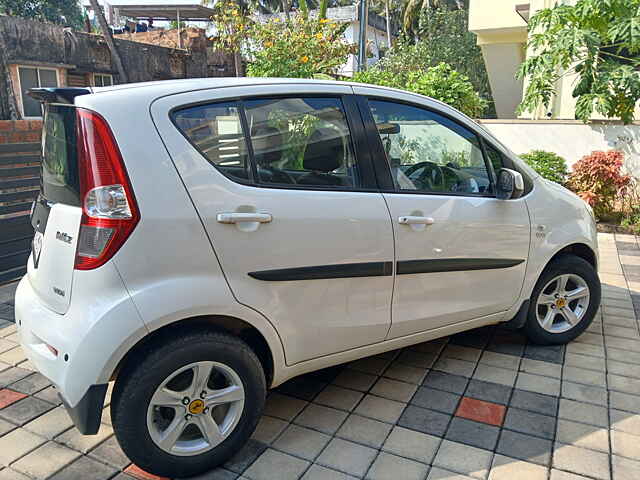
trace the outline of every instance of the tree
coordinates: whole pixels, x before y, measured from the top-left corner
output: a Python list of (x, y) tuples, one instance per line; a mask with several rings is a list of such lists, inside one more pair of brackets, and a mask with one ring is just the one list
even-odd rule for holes
[(290, 19), (282, 21), (279, 17), (266, 22), (253, 24), (249, 30), (245, 48), (248, 59), (248, 72), (249, 76), (312, 78), (319, 75), (326, 76), (335, 75), (339, 67), (346, 63), (349, 53), (354, 53), (355, 47), (344, 40), (343, 34), (348, 25), (301, 13), (300, 15), (292, 15)]
[(353, 81), (367, 83), (403, 89), (434, 98), (443, 102), (473, 117), (479, 117), (487, 106), (487, 102), (479, 96), (467, 77), (453, 69), (449, 64), (441, 63), (435, 66), (420, 70), (408, 70), (402, 73), (394, 73), (376, 68), (354, 74)]
[(10, 16), (15, 16), (33, 19), (72, 27), (78, 30), (82, 29), (83, 21), (82, 12), (76, 0), (0, 0), (0, 12)]
[(221, 0), (215, 4), (215, 12), (211, 18), (214, 24), (216, 31), (216, 36), (213, 40), (213, 44), (214, 48), (233, 54), (234, 58), (235, 73), (237, 77), (242, 76), (242, 61), (241, 52), (242, 46), (247, 38), (247, 33), (251, 23), (248, 7), (242, 1), (228, 0)]
[(489, 102), (489, 108), (486, 115), (494, 115), (494, 109), (486, 68), (480, 49), (477, 45), (475, 35), (468, 31), (468, 16), (465, 10), (436, 9), (422, 15), (416, 40), (403, 36), (394, 46), (377, 64), (378, 69), (388, 71), (396, 75), (404, 76), (411, 71), (422, 70), (445, 63), (468, 78), (475, 90), (479, 92), (480, 96)]
[(640, 0), (578, 0), (575, 5), (560, 5), (538, 11), (529, 21), (529, 50), (531, 54), (519, 69), (518, 77), (527, 80), (527, 87), (518, 112), (532, 111), (540, 106), (549, 107), (555, 90), (556, 82), (565, 75), (577, 74), (573, 95), (577, 100), (575, 117), (587, 123), (594, 111), (610, 118), (619, 118), (626, 124), (633, 120), (634, 110), (640, 98)]
[(103, 12), (101, 8), (98, 4), (98, 0), (90, 0), (90, 4), (94, 13), (95, 14), (106, 41), (108, 47), (117, 69), (120, 83), (128, 83), (128, 76), (124, 67), (120, 56), (114, 42), (112, 32), (107, 23)]

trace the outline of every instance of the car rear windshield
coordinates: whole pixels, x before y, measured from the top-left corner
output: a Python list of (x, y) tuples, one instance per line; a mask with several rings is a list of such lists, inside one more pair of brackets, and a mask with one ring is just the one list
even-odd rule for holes
[(76, 122), (76, 112), (74, 106), (50, 105), (45, 106), (43, 136), (43, 150), (41, 182), (41, 193), (48, 201), (76, 206), (80, 206)]

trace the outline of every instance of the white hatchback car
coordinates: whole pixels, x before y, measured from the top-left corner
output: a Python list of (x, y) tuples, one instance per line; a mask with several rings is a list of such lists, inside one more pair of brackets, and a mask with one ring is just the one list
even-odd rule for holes
[(148, 472), (168, 476), (197, 474), (225, 461), (243, 445), (255, 428), (263, 408), (266, 389), (307, 372), (486, 325), (507, 322), (540, 344), (566, 343), (588, 328), (600, 303), (596, 226), (591, 210), (574, 194), (540, 177), (478, 124), (443, 103), (402, 91), (359, 84), (288, 79), (227, 78), (168, 81), (90, 89), (36, 89), (30, 93), (45, 104), (41, 193), (31, 214), (36, 233), (27, 273), (18, 286), (15, 307), (22, 345), (29, 359), (57, 388), (74, 423), (83, 434), (97, 434), (108, 384), (115, 381), (110, 412), (117, 439), (130, 459)]

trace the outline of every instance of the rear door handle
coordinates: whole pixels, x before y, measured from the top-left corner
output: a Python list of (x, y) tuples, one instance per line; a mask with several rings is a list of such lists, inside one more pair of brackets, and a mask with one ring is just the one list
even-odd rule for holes
[(249, 222), (268, 223), (272, 221), (272, 215), (267, 213), (235, 213), (219, 213), (217, 216), (217, 222), (225, 224), (234, 224), (242, 222)]
[(403, 216), (398, 218), (399, 224), (410, 225), (430, 225), (434, 224), (434, 220), (432, 217), (414, 216)]

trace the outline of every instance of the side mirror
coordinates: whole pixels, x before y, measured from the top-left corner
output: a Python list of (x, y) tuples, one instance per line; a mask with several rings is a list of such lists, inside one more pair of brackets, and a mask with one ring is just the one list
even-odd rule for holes
[(520, 198), (524, 191), (524, 180), (521, 174), (514, 170), (503, 168), (498, 172), (497, 191), (497, 198), (504, 200)]

